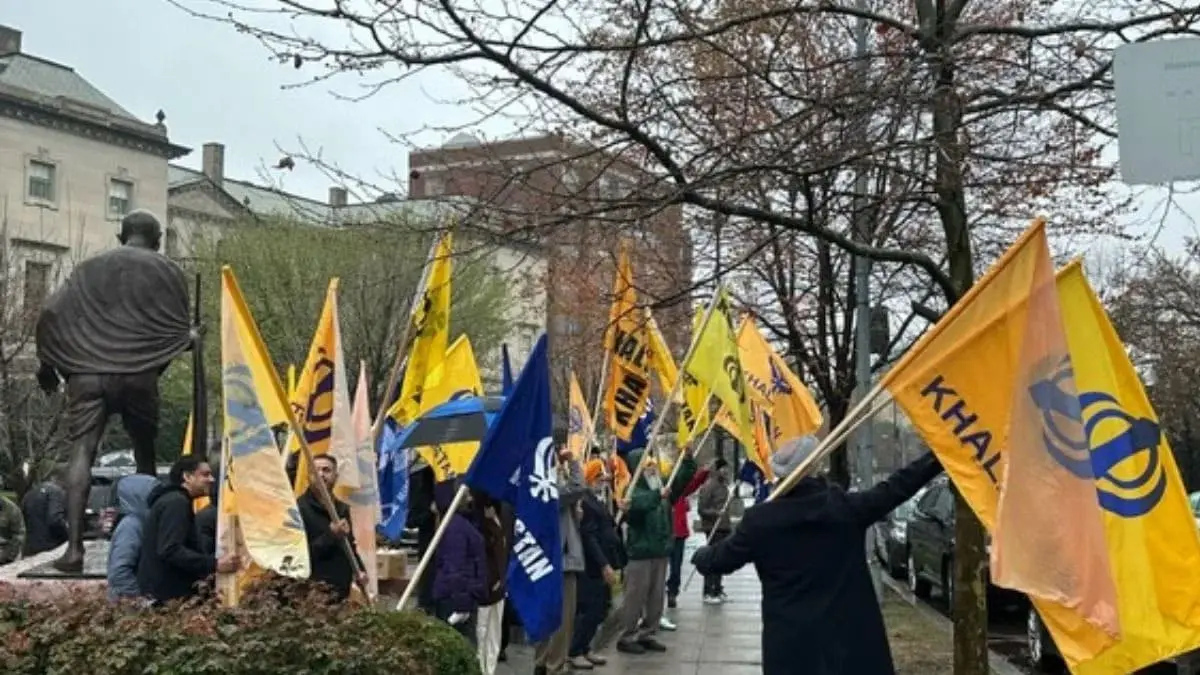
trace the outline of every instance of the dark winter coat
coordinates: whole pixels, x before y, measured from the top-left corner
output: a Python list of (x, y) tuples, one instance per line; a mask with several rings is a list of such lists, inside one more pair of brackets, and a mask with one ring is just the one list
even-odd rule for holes
[(729, 509), (730, 486), (723, 482), (715, 475), (711, 475), (705, 484), (700, 488), (697, 501), (697, 509), (706, 536), (713, 531), (720, 532), (727, 532), (732, 529)]
[(149, 509), (148, 497), (159, 484), (156, 478), (141, 473), (120, 478), (116, 484), (118, 503), (118, 520), (111, 537), (107, 565), (107, 597), (112, 601), (124, 598), (137, 598), (143, 595), (138, 584), (137, 575), (145, 520)]
[(143, 594), (160, 603), (193, 595), (197, 584), (216, 572), (216, 560), (214, 556), (205, 554), (199, 542), (194, 520), (193, 499), (180, 485), (158, 484), (148, 496), (149, 511), (143, 526), (142, 542), (137, 570), (138, 586)]
[[(330, 585), (337, 600), (345, 599), (349, 594), (356, 572), (355, 564), (351, 562), (341, 538), (331, 532), (331, 521), (328, 512), (311, 488), (297, 499), (297, 504), (307, 536), (311, 568), (310, 579)], [(344, 502), (334, 499), (334, 508), (339, 519), (350, 522), (350, 508)], [(358, 556), (353, 533), (349, 532), (345, 538), (351, 551), (355, 551), (355, 562), (361, 569), (362, 563)]]
[[(629, 559), (638, 560), (668, 558), (673, 545), (674, 533), (672, 512), (674, 504), (681, 499), (697, 468), (695, 461), (689, 455), (681, 459), (683, 463), (671, 487), (669, 499), (664, 500), (659, 490), (651, 489), (644, 475), (639, 475), (637, 483), (630, 488), (630, 504), (626, 514), (626, 548)], [(643, 452), (635, 449), (627, 456), (630, 467), (637, 467), (642, 460)], [(663, 483), (667, 481), (668, 476), (663, 476)]]
[(692, 559), (701, 574), (730, 574), (748, 563), (754, 563), (762, 585), (763, 649), (763, 675), (892, 675), (894, 670), (881, 612), (869, 575), (864, 547), (866, 529), (912, 496), (942, 471), (934, 456), (928, 454), (871, 489), (849, 494), (819, 478), (803, 478), (791, 492), (773, 502), (750, 507), (728, 540), (699, 550)]
[(195, 523), (198, 537), (202, 550), (209, 555), (215, 555), (217, 535), (218, 506), (216, 501), (210, 501), (210, 503), (195, 514)]
[(627, 555), (611, 513), (595, 494), (589, 491), (581, 499), (582, 516), (579, 527), (585, 555), (585, 574), (592, 578), (601, 578), (603, 567), (608, 566), (615, 570), (622, 570), (627, 563)]
[[(475, 507), (473, 518), (473, 523), (481, 533), (484, 541), (487, 564), (486, 568), (487, 574), (486, 582), (488, 594), (482, 604), (486, 606), (494, 604), (504, 599), (506, 592), (506, 578), (510, 546), (502, 519), (499, 502), (495, 502), (481, 492), (472, 491)], [(498, 514), (496, 518), (488, 517), (484, 506), (492, 505)]]
[(68, 529), (66, 517), (66, 493), (62, 486), (52, 482), (44, 482), (25, 493), (21, 503), (21, 509), (24, 516), (26, 535), (23, 555), (27, 557), (54, 549), (66, 542), (68, 537)]
[[(435, 602), (452, 612), (471, 612), (479, 608), (488, 598), (487, 577), (487, 560), (483, 536), (465, 515), (460, 512), (449, 514), (450, 521), (435, 552), (432, 597)], [(434, 495), (441, 514), (447, 513), (455, 491), (453, 482), (437, 484)]]

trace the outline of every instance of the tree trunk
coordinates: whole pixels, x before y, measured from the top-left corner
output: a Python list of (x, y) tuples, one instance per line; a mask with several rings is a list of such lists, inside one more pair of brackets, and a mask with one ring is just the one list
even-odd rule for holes
[[(849, 489), (850, 481), (850, 472), (849, 457), (847, 449), (847, 444), (843, 441), (830, 455), (829, 479), (845, 489)], [(835, 428), (844, 418), (848, 411), (849, 401), (844, 398), (827, 400), (828, 414), (828, 424), (830, 429)]]
[[(958, 297), (947, 297), (948, 304), (953, 305), (974, 282), (973, 257), (970, 242), (962, 174), (964, 151), (960, 136), (962, 109), (955, 81), (955, 71), (948, 40), (941, 41), (941, 52), (934, 55), (936, 79), (933, 100), (933, 128), (936, 153), (936, 179), (937, 205), (945, 236), (949, 273)], [(952, 612), (954, 623), (954, 675), (985, 675), (989, 673), (987, 640), (988, 628), (986, 581), (986, 536), (982, 525), (956, 489), (955, 509), (954, 594)]]

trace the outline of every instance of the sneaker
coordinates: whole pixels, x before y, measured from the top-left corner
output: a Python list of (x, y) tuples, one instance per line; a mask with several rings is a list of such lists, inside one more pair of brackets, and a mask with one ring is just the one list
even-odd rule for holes
[(723, 601), (721, 597), (717, 596), (706, 595), (703, 599), (703, 603), (707, 605), (720, 605)]
[(602, 666), (608, 663), (607, 659), (601, 656), (589, 653), (584, 656), (589, 662), (596, 666)]
[(669, 595), (667, 599), (667, 607), (670, 609), (677, 609), (677, 595)]
[(637, 644), (641, 646), (645, 651), (652, 652), (662, 653), (667, 651), (667, 647), (661, 643), (651, 638), (644, 638), (646, 639), (639, 640)]
[(670, 620), (665, 616), (660, 619), (659, 626), (660, 629), (666, 631), (677, 631), (677, 625)]
[(498, 653), (497, 658), (498, 662), (507, 662), (507, 655), (505, 650), (502, 650)]
[(638, 655), (646, 654), (647, 649), (641, 644), (631, 640), (619, 640), (616, 647), (619, 652), (627, 654)]
[(568, 665), (575, 670), (592, 670), (594, 666), (591, 661), (584, 656), (577, 656), (575, 657), (571, 657), (568, 661)]
[(719, 593), (719, 598), (720, 598), (722, 602), (727, 603), (731, 601), (729, 597), (726, 593), (722, 591), (722, 592)]

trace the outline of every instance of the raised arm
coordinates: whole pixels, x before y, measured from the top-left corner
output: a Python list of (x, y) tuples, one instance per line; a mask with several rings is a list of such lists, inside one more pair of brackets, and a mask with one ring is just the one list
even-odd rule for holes
[(880, 483), (865, 491), (847, 494), (846, 499), (851, 508), (852, 516), (859, 525), (867, 526), (880, 520), (890, 512), (908, 500), (942, 472), (941, 464), (931, 452), (926, 454), (907, 466), (897, 471)]

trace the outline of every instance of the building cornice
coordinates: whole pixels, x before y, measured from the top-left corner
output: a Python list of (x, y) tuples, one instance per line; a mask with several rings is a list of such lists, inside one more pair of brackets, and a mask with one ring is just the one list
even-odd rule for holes
[(187, 155), (192, 149), (169, 142), (165, 134), (159, 134), (156, 127), (131, 120), (127, 121), (103, 110), (88, 108), (84, 110), (83, 104), (65, 103), (59, 100), (36, 101), (21, 95), (22, 90), (8, 86), (0, 85), (0, 116), (105, 143), (163, 157), (169, 160)]

